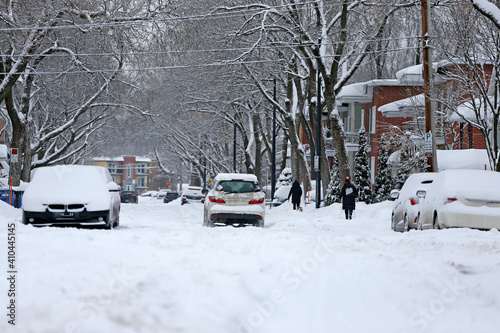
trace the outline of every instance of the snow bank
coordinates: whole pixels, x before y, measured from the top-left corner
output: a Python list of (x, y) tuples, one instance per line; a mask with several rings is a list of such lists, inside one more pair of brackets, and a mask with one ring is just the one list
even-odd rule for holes
[[(95, 333), (214, 332), (302, 333), (359, 332), (497, 332), (500, 324), (500, 234), (495, 230), (487, 232), (465, 229), (413, 231), (406, 233), (396, 233), (390, 230), (391, 202), (369, 205), (358, 203), (352, 220), (345, 220), (339, 203), (319, 210), (312, 205), (304, 206), (304, 212), (293, 211), (289, 202), (266, 211), (266, 228), (202, 227), (203, 204), (180, 205), (180, 198), (168, 204), (140, 197), (139, 204), (123, 204), (119, 228), (113, 231), (70, 228), (37, 228), (17, 224), (18, 269), (17, 326), (8, 325), (5, 318), (0, 322), (0, 333), (91, 332)], [(21, 212), (0, 204), (0, 222), (19, 221)], [(5, 253), (6, 239), (1, 237), (0, 250)], [(1, 305), (6, 307), (6, 293), (2, 291)]]

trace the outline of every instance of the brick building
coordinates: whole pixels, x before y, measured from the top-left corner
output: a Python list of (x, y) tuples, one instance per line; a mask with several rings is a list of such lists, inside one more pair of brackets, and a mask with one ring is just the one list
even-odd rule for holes
[(146, 157), (128, 156), (122, 156), (120, 157), (94, 157), (92, 160), (92, 164), (106, 167), (110, 172), (115, 182), (121, 186), (123, 190), (134, 190), (139, 194), (143, 193), (149, 190), (153, 190), (153, 180), (156, 176), (158, 172), (158, 167), (157, 162), (153, 162), (150, 158)]
[[(373, 184), (376, 174), (381, 136), (386, 133), (394, 126), (402, 130), (415, 133), (415, 143), (424, 145), (423, 140), (425, 129), (424, 103), (422, 65), (416, 65), (404, 69), (396, 73), (396, 79), (380, 80), (374, 80), (345, 86), (337, 96), (336, 100), (339, 113), (346, 132), (346, 144), (352, 171), (354, 158), (358, 148), (357, 139), (360, 127), (364, 126), (367, 133), (371, 175)], [(478, 130), (469, 125), (460, 117), (454, 116), (448, 117), (450, 112), (441, 103), (433, 102), (433, 108), (436, 112), (436, 128), (435, 137), (437, 149), (485, 149), (484, 138)], [(453, 81), (449, 80), (447, 74), (454, 70), (450, 63), (443, 63), (442, 68), (438, 65), (436, 69), (437, 74), (434, 79), (435, 86), (434, 93), (441, 95), (435, 100), (446, 98), (450, 91), (459, 92), (461, 101), (468, 97), (465, 93), (461, 92)], [(491, 66), (483, 65), (485, 73), (491, 73)]]

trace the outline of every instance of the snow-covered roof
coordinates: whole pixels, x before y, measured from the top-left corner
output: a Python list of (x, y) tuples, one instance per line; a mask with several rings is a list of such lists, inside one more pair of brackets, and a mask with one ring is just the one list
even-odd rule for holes
[[(472, 101), (468, 101), (462, 104), (457, 107), (456, 112), (453, 112), (450, 116), (450, 122), (463, 122), (464, 118), (468, 120), (475, 121), (476, 119), (476, 115), (475, 108), (479, 110), (480, 114), (480, 117), (484, 117), (484, 101), (481, 99), (475, 99), (473, 104)], [(492, 103), (494, 97), (489, 97)]]
[[(117, 157), (109, 157), (103, 156), (101, 157), (93, 157), (92, 160), (95, 161), (118, 162), (124, 162), (124, 158), (123, 156)], [(151, 158), (147, 157), (136, 156), (135, 159), (136, 162), (150, 163), (152, 162)]]
[(425, 94), (420, 94), (399, 100), (380, 106), (378, 109), (384, 116), (389, 117), (398, 117), (411, 116), (415, 115), (420, 111), (424, 109), (425, 105)]
[(121, 157), (109, 157), (103, 156), (101, 157), (93, 157), (92, 160), (95, 161), (100, 161), (117, 162), (122, 162), (124, 161), (123, 156)]
[(7, 155), (8, 149), (6, 145), (2, 144), (0, 144), (0, 159), (7, 159)]
[(371, 102), (373, 97), (373, 87), (377, 86), (398, 85), (398, 80), (388, 79), (386, 80), (373, 80), (365, 82), (357, 83), (352, 84), (344, 86), (336, 97), (337, 102), (341, 103), (352, 102)]
[(136, 162), (150, 163), (153, 161), (148, 157), (136, 157)]
[(366, 82), (362, 83), (357, 83), (344, 86), (336, 97), (336, 101), (348, 102), (346, 101), (352, 100), (359, 101), (363, 99), (371, 102), (372, 96), (369, 90)]
[(231, 173), (220, 173), (215, 177), (215, 181), (226, 180), (231, 180), (235, 179), (247, 181), (257, 182), (257, 177), (253, 174), (232, 173)]
[(491, 170), (488, 156), (486, 150), (482, 149), (465, 149), (461, 150), (436, 150), (436, 159), (439, 172), (440, 171), (451, 169), (468, 169)]
[(401, 70), (396, 73), (396, 77), (400, 84), (413, 85), (424, 85), (422, 69), (422, 64), (418, 64), (420, 65), (416, 65), (405, 68)]

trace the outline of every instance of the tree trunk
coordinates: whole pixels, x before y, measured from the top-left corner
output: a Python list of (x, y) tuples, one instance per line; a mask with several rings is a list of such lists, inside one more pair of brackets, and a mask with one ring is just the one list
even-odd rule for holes
[(254, 114), (252, 118), (254, 131), (253, 131), (255, 147), (255, 155), (254, 153), (255, 158), (254, 173), (257, 178), (258, 179), (260, 184), (263, 184), (262, 173), (262, 161), (261, 154), (262, 144), (260, 132), (261, 131), (255, 130), (259, 128), (260, 119), (258, 114)]

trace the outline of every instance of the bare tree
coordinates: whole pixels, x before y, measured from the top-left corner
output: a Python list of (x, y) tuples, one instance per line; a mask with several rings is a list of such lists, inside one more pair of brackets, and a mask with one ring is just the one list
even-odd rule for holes
[(13, 165), (11, 172), (16, 186), (21, 179), (28, 181), (32, 167), (64, 162), (76, 162), (94, 149), (89, 140), (106, 122), (109, 110), (119, 107), (139, 110), (135, 107), (113, 101), (111, 85), (123, 68), (125, 49), (123, 23), (147, 21), (164, 11), (165, 3), (160, 0), (156, 3), (151, 2), (145, 7), (141, 5), (130, 9), (125, 16), (120, 3), (109, 1), (96, 4), (91, 1), (82, 1), (77, 4), (64, 1), (8, 1), (0, 14), (0, 27), (5, 34), (0, 43), (0, 102), (4, 102), (12, 130), (10, 141), (10, 146), (19, 148), (23, 156), (21, 161)]

